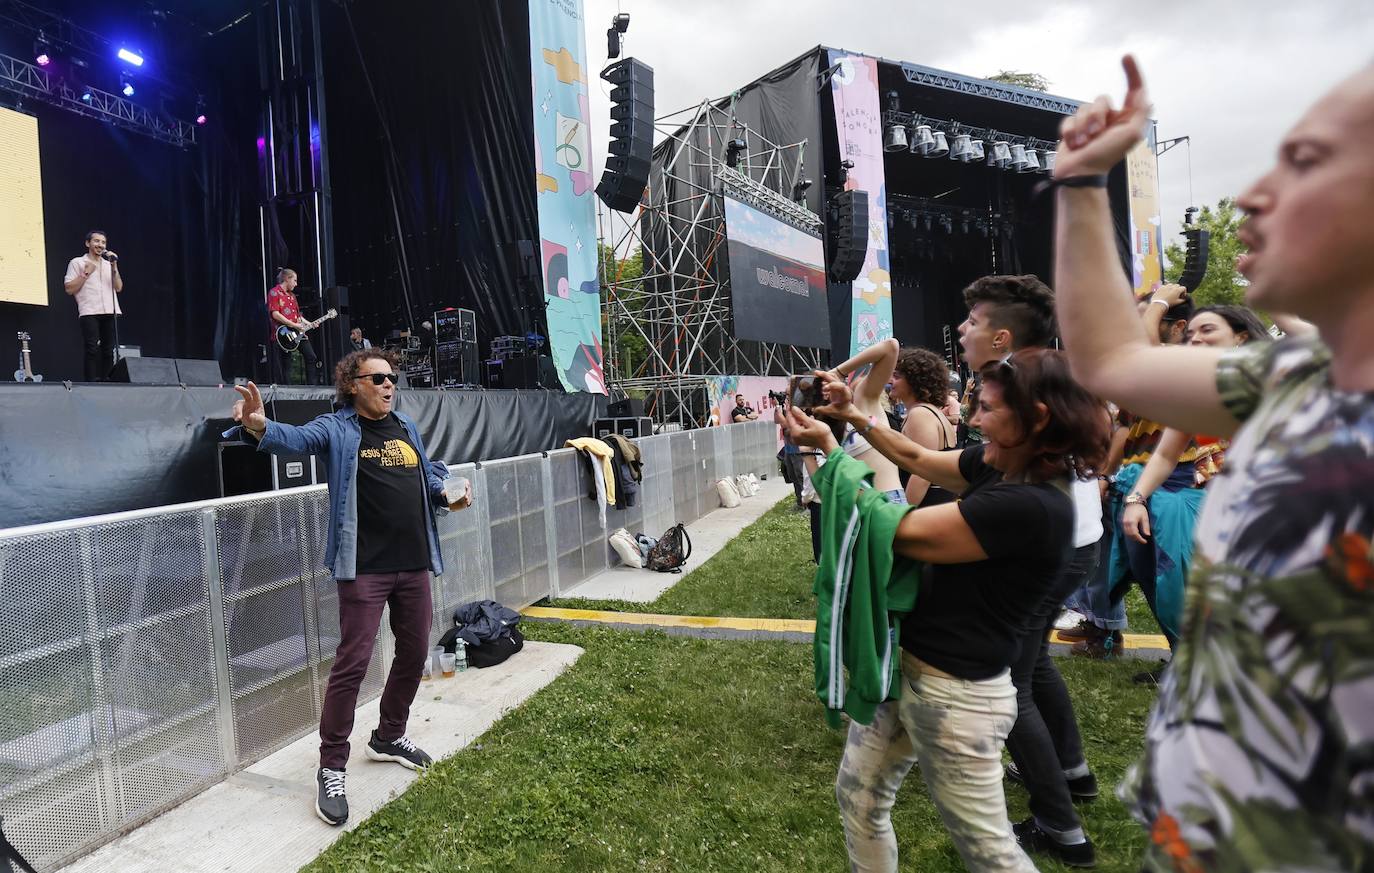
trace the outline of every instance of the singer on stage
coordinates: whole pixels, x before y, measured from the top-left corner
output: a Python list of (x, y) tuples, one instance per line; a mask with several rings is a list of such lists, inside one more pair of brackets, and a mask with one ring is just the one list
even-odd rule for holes
[[(269, 354), (278, 364), (278, 379), (280, 384), (291, 384), (292, 353), (279, 347), (276, 342), (276, 330), (282, 326), (304, 331), (308, 325), (301, 314), (294, 290), (298, 284), (297, 272), (289, 268), (280, 268), (277, 273), (275, 286), (268, 293), (268, 308), (270, 320)], [(308, 335), (302, 336), (299, 347), (305, 363), (305, 383), (313, 385), (323, 384), (323, 374), (318, 357)]]
[(84, 348), (84, 377), (86, 382), (105, 381), (114, 365), (115, 341), (115, 317), (123, 313), (119, 307), (118, 296), (123, 286), (115, 253), (107, 250), (107, 237), (103, 231), (94, 230), (86, 233), (85, 242), (87, 253), (70, 260), (64, 279), (64, 288), (67, 294), (76, 297)]

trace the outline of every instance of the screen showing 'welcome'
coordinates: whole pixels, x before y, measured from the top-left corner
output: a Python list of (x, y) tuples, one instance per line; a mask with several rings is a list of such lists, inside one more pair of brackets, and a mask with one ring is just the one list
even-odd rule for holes
[(830, 346), (829, 312), (826, 300), (826, 278), (824, 268), (824, 248), (821, 238), (785, 223), (739, 201), (726, 196), (725, 209), (735, 338), (782, 343), (802, 347), (826, 348)]

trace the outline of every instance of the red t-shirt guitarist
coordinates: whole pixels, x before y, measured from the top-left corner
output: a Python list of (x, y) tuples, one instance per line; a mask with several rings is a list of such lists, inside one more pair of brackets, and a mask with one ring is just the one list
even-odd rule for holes
[[(276, 332), (279, 327), (284, 326), (303, 331), (308, 323), (303, 319), (294, 291), (298, 284), (297, 272), (289, 268), (282, 268), (277, 271), (276, 284), (268, 293), (268, 309), (270, 322), (269, 349), (276, 352), (270, 356), (278, 363), (275, 377), (281, 384), (292, 384), (292, 353), (282, 350), (276, 342)], [(305, 335), (301, 339), (298, 349), (304, 357), (307, 384), (323, 384), (323, 372), (309, 336)]]

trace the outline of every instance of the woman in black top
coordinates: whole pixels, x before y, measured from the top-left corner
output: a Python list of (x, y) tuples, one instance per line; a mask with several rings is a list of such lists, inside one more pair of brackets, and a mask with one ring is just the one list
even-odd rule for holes
[[(892, 397), (905, 405), (907, 412), (901, 431), (903, 435), (929, 449), (946, 450), (955, 446), (956, 432), (941, 409), (948, 389), (950, 371), (943, 358), (929, 350), (921, 348), (903, 348), (897, 357), (892, 376)], [(931, 483), (921, 477), (902, 471), (901, 476), (908, 503), (919, 508), (954, 501), (955, 494)]]
[[(1002, 783), (1001, 749), (1017, 715), (1016, 698), (1009, 671), (1029, 617), (1073, 551), (1074, 508), (1067, 488), (1072, 477), (1084, 478), (1104, 460), (1109, 441), (1100, 402), (1074, 382), (1063, 354), (1047, 350), (1026, 350), (982, 369), (982, 391), (971, 423), (982, 431), (986, 443), (959, 453), (933, 451), (884, 428), (875, 428), (849, 403), (848, 390), (838, 379), (826, 378), (829, 405), (816, 411), (864, 429), (875, 447), (905, 470), (960, 495), (958, 502), (910, 511), (899, 525), (893, 551), (929, 564), (915, 608), (901, 626), (903, 686), (901, 700), (881, 704), (871, 726), (851, 722), (836, 786), (853, 871), (896, 871), (898, 857), (889, 814), (902, 780), (916, 762), (967, 869), (1033, 871), (1034, 866), (1018, 845), (1007, 818)], [(829, 428), (810, 421), (792, 431), (797, 442), (828, 448)]]

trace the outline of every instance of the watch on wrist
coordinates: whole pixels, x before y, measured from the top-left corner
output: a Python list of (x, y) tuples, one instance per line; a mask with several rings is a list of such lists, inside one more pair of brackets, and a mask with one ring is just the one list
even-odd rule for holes
[(1148, 498), (1146, 497), (1138, 491), (1132, 491), (1124, 500), (1124, 505), (1143, 505), (1146, 503)]

